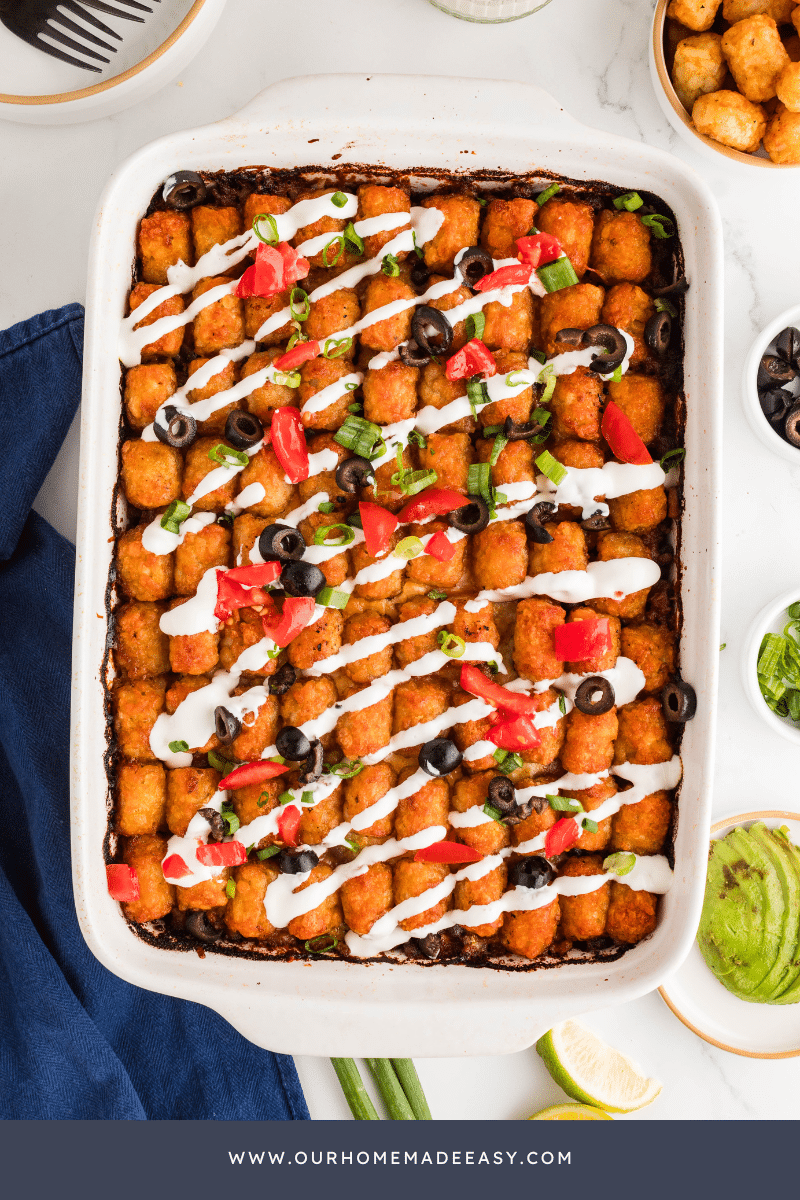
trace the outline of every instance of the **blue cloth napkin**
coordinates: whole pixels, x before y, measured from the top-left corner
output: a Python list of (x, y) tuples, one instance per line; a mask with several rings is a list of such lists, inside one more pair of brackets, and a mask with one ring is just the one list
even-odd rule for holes
[(75, 304), (39, 315), (0, 334), (0, 804), (0, 1119), (217, 1119), (222, 1120), (307, 1119), (309, 1115), (292, 1059), (256, 1048), (209, 1008), (132, 987), (107, 971), (89, 952), (78, 927), (71, 885), (69, 810), (69, 716), (74, 548), (30, 508), (56, 456), (80, 400), (83, 308)]

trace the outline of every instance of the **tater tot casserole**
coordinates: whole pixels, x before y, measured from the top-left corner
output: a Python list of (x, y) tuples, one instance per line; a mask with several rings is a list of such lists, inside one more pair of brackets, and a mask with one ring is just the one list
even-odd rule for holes
[(123, 405), (107, 676), (111, 810), (106, 846), (109, 889), (138, 935), (166, 948), (273, 958), (331, 958), (522, 969), (617, 957), (652, 933), (670, 881), (683, 723), (694, 715), (695, 696), (678, 663), (683, 402), (681, 321), (687, 284), (674, 216), (656, 195), (539, 176), (462, 175), (343, 166), (335, 175), (315, 169), (173, 174), (158, 190), (138, 227), (138, 253), (119, 345)]

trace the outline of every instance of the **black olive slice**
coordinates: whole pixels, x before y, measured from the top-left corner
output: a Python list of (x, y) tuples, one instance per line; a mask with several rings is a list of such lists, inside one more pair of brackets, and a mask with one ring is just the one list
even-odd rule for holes
[(581, 712), (588, 715), (600, 715), (609, 711), (615, 705), (615, 696), (613, 687), (609, 681), (602, 676), (588, 676), (578, 687), (575, 694), (575, 707)]
[(580, 522), (581, 527), (585, 530), (591, 532), (606, 530), (610, 527), (610, 520), (608, 514), (604, 514), (598, 509), (595, 513)]
[(232, 743), (240, 733), (242, 727), (241, 722), (236, 716), (223, 706), (217, 706), (214, 711), (216, 736), (221, 744), (226, 745)]
[(276, 561), (287, 562), (301, 558), (306, 548), (303, 537), (295, 527), (277, 524), (271, 524), (266, 527), (260, 535), (258, 544), (260, 553), (264, 561)]
[(475, 245), (467, 248), (462, 255), (457, 265), (457, 269), (468, 287), (475, 288), (476, 284), (486, 275), (494, 272), (494, 263), (492, 257), (482, 247)]
[(595, 356), (589, 365), (589, 369), (595, 373), (606, 374), (611, 373), (621, 365), (627, 352), (627, 344), (622, 332), (617, 328), (609, 325), (599, 324), (589, 328), (585, 332), (585, 346), (597, 346), (605, 350), (607, 354)]
[(505, 815), (511, 813), (516, 805), (516, 790), (511, 780), (503, 776), (497, 776), (490, 781), (488, 789), (488, 802)]
[(423, 351), (415, 340), (412, 338), (405, 343), (401, 343), (399, 350), (399, 358), (406, 365), (419, 368), (425, 366), (429, 363), (431, 358), (430, 354)]
[(503, 435), (508, 441), (521, 440), (531, 437), (542, 432), (545, 427), (535, 422), (529, 422), (517, 423), (509, 416), (505, 420), (503, 427)]
[(410, 272), (410, 281), (412, 285), (418, 293), (425, 290), (427, 286), (430, 274), (429, 269), (421, 259), (417, 258)]
[(186, 448), (193, 443), (197, 435), (197, 426), (195, 418), (189, 414), (183, 413), (173, 405), (169, 405), (164, 410), (163, 414), (167, 421), (166, 427), (160, 424), (158, 420), (154, 420), (154, 431), (158, 439), (164, 443), (178, 449)]
[[(422, 351), (430, 355), (447, 353), (451, 346), (453, 338), (453, 328), (444, 313), (427, 305), (421, 305), (414, 310), (411, 325), (411, 333), (413, 338)], [(435, 332), (429, 335), (427, 331), (431, 326)]]
[(206, 197), (206, 186), (200, 175), (192, 171), (181, 170), (174, 173), (167, 178), (162, 189), (162, 197), (166, 204), (173, 209), (180, 210), (188, 209), (202, 202)]
[(543, 501), (533, 506), (525, 515), (524, 522), (528, 536), (538, 544), (547, 544), (553, 541), (553, 537), (544, 527), (542, 522), (555, 515), (557, 506), (551, 502)]
[(587, 343), (584, 342), (585, 330), (577, 328), (569, 327), (558, 331), (555, 336), (555, 343), (559, 345), (568, 345), (579, 348)]
[(446, 738), (437, 738), (424, 743), (419, 752), (419, 765), (422, 770), (434, 777), (440, 777), (448, 774), (459, 766), (463, 757), (453, 741)]
[(307, 872), (313, 869), (319, 862), (319, 856), (312, 850), (293, 851), (284, 849), (275, 857), (276, 864), (280, 872), (293, 875)]
[(467, 504), (447, 514), (446, 519), (450, 526), (466, 534), (472, 534), (479, 533), (489, 525), (489, 509), (482, 497), (472, 496)]
[(225, 440), (235, 448), (244, 450), (258, 443), (264, 436), (263, 424), (257, 416), (239, 409), (234, 409), (227, 418), (224, 432)]
[(413, 943), (422, 955), (427, 958), (433, 960), (437, 959), (441, 951), (441, 939), (439, 934), (435, 933), (429, 933), (425, 938), (417, 939), (411, 939)]
[(184, 927), (196, 940), (211, 944), (218, 942), (223, 936), (222, 930), (216, 928), (207, 921), (205, 912), (200, 910), (191, 910), (186, 913)]
[(335, 473), (335, 480), (337, 485), (342, 491), (353, 494), (357, 493), (360, 489), (367, 486), (375, 480), (374, 469), (368, 459), (356, 455), (345, 460), (337, 466)]
[(206, 819), (210, 826), (209, 841), (214, 842), (219, 842), (223, 841), (226, 831), (224, 822), (221, 813), (210, 807), (206, 807), (199, 810), (199, 815)]
[(304, 787), (315, 782), (321, 777), (323, 768), (324, 752), (321, 742), (316, 738), (310, 741), (310, 749), (305, 759), (304, 768), (298, 779), (298, 787)]
[(763, 412), (770, 419), (777, 417), (782, 419), (794, 398), (791, 393), (780, 387), (775, 387), (760, 393), (759, 400)]
[(771, 355), (764, 355), (761, 360), (758, 371), (757, 386), (761, 388), (768, 388), (776, 385), (781, 386), (790, 382), (797, 375), (797, 371), (793, 365), (780, 357)]
[(786, 438), (793, 446), (800, 447), (800, 403), (795, 403), (789, 410), (785, 417), (784, 430)]
[(800, 357), (800, 330), (793, 327), (786, 327), (778, 336), (776, 340), (776, 354), (797, 368)]
[(292, 560), (283, 567), (280, 579), (280, 584), (288, 596), (297, 597), (315, 596), (325, 585), (325, 577), (322, 571), (318, 566), (302, 560)]
[(508, 883), (511, 888), (519, 886), (534, 889), (538, 889), (551, 883), (555, 876), (555, 870), (545, 858), (537, 855), (531, 855), (514, 863), (509, 867), (508, 876)]
[(671, 337), (672, 321), (670, 314), (665, 311), (654, 313), (647, 322), (644, 329), (644, 339), (646, 344), (658, 357), (662, 357), (666, 354)]
[(680, 296), (684, 294), (689, 290), (689, 284), (684, 274), (679, 274), (676, 265), (674, 271), (674, 278), (672, 283), (663, 287), (651, 290), (654, 297)]
[(684, 723), (692, 719), (696, 713), (697, 699), (693, 687), (681, 679), (677, 677), (665, 685), (661, 693), (662, 711), (667, 721), (678, 723)]
[(301, 761), (307, 758), (311, 750), (311, 742), (301, 729), (293, 726), (284, 726), (277, 735), (275, 743), (278, 754), (291, 761)]
[(283, 695), (293, 686), (297, 678), (297, 670), (289, 663), (285, 663), (268, 681), (270, 695)]

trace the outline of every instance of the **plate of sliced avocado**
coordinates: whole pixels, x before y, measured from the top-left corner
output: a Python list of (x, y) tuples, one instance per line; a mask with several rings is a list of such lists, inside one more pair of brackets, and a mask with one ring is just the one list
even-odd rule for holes
[(800, 1057), (800, 814), (772, 810), (740, 814), (713, 825), (703, 908), (696, 941), (681, 968), (659, 991), (675, 1015), (691, 1030), (706, 1041), (732, 1053), (761, 1058)]

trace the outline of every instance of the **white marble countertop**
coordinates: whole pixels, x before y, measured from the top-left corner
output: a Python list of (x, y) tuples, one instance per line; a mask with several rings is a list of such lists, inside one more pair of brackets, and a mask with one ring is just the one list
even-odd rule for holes
[[(718, 816), (765, 807), (797, 810), (797, 752), (756, 718), (739, 684), (741, 640), (752, 617), (765, 603), (800, 580), (800, 556), (792, 523), (800, 517), (800, 468), (773, 456), (752, 437), (740, 404), (740, 378), (745, 354), (757, 330), (799, 299), (800, 243), (796, 233), (800, 172), (747, 171), (723, 160), (711, 165), (672, 131), (657, 106), (648, 75), (647, 50), (652, 4), (641, 0), (556, 0), (539, 14), (505, 26), (477, 26), (453, 19), (420, 0), (310, 0), (292, 5), (253, 0), (230, 0), (215, 35), (182, 77), (130, 111), (90, 124), (54, 128), (0, 123), (4, 238), (0, 287), (0, 328), (40, 311), (84, 298), (87, 247), (97, 198), (110, 172), (136, 148), (165, 133), (224, 118), (280, 77), (338, 71), (402, 72), (536, 81), (584, 123), (667, 148), (696, 167), (709, 183), (721, 208), (726, 236), (725, 485), (721, 687), (714, 810)], [(655, 993), (625, 1007), (596, 1014), (586, 1022), (664, 1081), (664, 1092), (653, 1106), (630, 1119), (793, 1118), (800, 1116), (800, 1059), (764, 1061), (732, 1056), (701, 1041), (678, 1022)], [(504, 1058), (421, 1061), (418, 1066), (435, 1118), (517, 1119), (562, 1098), (533, 1050)], [(77, 427), (73, 427), (36, 506), (64, 534), (74, 540), (78, 449)], [(328, 1060), (299, 1059), (298, 1063), (312, 1118), (349, 1117)]]

